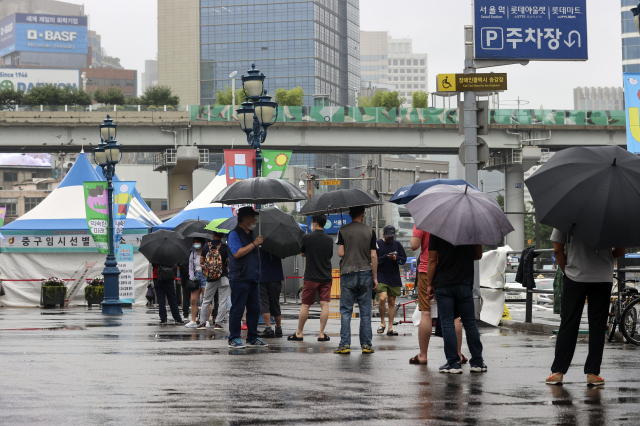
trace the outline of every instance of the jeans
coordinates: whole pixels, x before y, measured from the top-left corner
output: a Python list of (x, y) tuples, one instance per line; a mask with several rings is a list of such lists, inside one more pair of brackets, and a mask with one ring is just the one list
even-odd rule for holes
[(341, 324), (341, 338), (339, 346), (351, 345), (351, 321), (354, 303), (357, 301), (360, 313), (360, 320), (359, 337), (361, 346), (372, 344), (372, 335), (371, 320), (372, 310), (371, 301), (373, 290), (373, 275), (371, 271), (360, 271), (341, 275), (341, 293), (340, 302)]
[(457, 348), (457, 339), (454, 322), (455, 318), (454, 309), (461, 319), (462, 324), (465, 330), (468, 347), (472, 357), (469, 362), (471, 367), (478, 367), (483, 365), (482, 349), (483, 349), (477, 324), (475, 317), (475, 309), (473, 297), (473, 285), (471, 282), (448, 287), (435, 289), (435, 294), (442, 331), (445, 355), (447, 359), (447, 363), (455, 368), (460, 368), (460, 359)]
[(202, 271), (195, 271), (195, 281), (199, 284), (200, 288), (206, 288), (207, 282), (207, 280)]
[(260, 315), (260, 298), (259, 283), (249, 283), (245, 282), (231, 281), (230, 284), (232, 304), (229, 317), (229, 341), (241, 337), (241, 323), (245, 307), (247, 308), (246, 321), (248, 332), (246, 342), (254, 342), (258, 337), (258, 323)]
[(165, 302), (165, 296), (168, 301), (172, 315), (175, 321), (182, 321), (177, 303), (175, 289), (173, 280), (167, 281), (162, 281), (158, 279), (154, 279), (154, 287), (156, 292), (159, 309), (160, 320), (167, 321), (167, 314)]
[(561, 312), (561, 321), (556, 342), (555, 357), (551, 369), (553, 373), (559, 372), (566, 375), (574, 354), (586, 297), (588, 303), (589, 345), (588, 355), (584, 367), (584, 373), (599, 375), (602, 361), (605, 342), (605, 333), (609, 311), (612, 283), (591, 283), (575, 282), (564, 275), (563, 280), (563, 286)]
[(201, 321), (206, 321), (208, 318), (209, 309), (215, 298), (216, 292), (219, 292), (218, 301), (218, 305), (216, 310), (217, 314), (214, 318), (214, 323), (221, 324), (226, 314), (225, 305), (230, 289), (228, 277), (222, 277), (216, 281), (208, 282), (206, 287), (201, 309)]

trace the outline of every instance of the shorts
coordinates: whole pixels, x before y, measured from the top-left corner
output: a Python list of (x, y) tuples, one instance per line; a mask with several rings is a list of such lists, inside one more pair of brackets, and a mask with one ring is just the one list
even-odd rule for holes
[(427, 273), (419, 272), (418, 275), (418, 279), (417, 283), (418, 289), (418, 306), (420, 311), (430, 311), (430, 301), (427, 294)]
[(301, 298), (302, 304), (307, 305), (313, 305), (315, 302), (316, 289), (319, 295), (319, 300), (322, 302), (330, 302), (331, 298), (331, 294), (332, 282), (321, 283), (312, 281), (304, 280), (303, 284), (303, 288)]
[(195, 271), (195, 280), (199, 285), (201, 289), (205, 289), (207, 284), (207, 280), (202, 271), (201, 270), (199, 271)]
[(401, 295), (401, 291), (402, 287), (396, 286), (390, 286), (386, 284), (380, 283), (379, 282), (376, 292), (379, 293), (385, 292), (386, 293), (390, 296), (397, 297)]
[(282, 289), (282, 281), (275, 281), (273, 282), (260, 283), (259, 287), (260, 293), (261, 314), (271, 314), (271, 316), (276, 317), (281, 316), (281, 312), (279, 300)]

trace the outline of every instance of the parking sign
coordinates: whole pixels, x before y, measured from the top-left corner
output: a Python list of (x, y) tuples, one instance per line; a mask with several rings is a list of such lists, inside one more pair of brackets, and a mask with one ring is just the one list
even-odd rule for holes
[(533, 2), (515, 2), (511, 0), (476, 0), (474, 5), (475, 59), (567, 60), (588, 60), (586, 9), (586, 0), (537, 0)]

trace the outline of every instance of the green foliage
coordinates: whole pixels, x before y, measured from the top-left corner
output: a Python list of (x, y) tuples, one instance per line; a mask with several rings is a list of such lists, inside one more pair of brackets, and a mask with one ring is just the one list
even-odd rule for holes
[(498, 195), (495, 199), (502, 209), (504, 212), (504, 196), (502, 194), (498, 194)]
[(363, 96), (365, 97), (359, 97), (358, 100), (358, 106), (361, 107), (372, 107), (372, 101), (371, 97)]
[(114, 65), (119, 67), (123, 66), (120, 63), (120, 58), (116, 57), (106, 56), (102, 56), (102, 62), (108, 63), (112, 65)]
[(289, 213), (289, 211), (288, 207), (284, 204), (283, 203), (280, 207), (280, 209), (282, 212)]
[(91, 97), (86, 91), (76, 88), (72, 88), (68, 86), (62, 87), (55, 85), (43, 85), (45, 86), (34, 87), (25, 94), (22, 99), (23, 104), (34, 106), (39, 105), (90, 105), (92, 102)]
[(429, 93), (428, 93), (421, 90), (419, 91), (413, 92), (412, 97), (412, 107), (417, 108), (428, 108), (429, 98)]
[(276, 100), (277, 100), (280, 106), (302, 106), (304, 103), (304, 99), (305, 93), (303, 89), (299, 86), (289, 90), (283, 89), (277, 89), (275, 93)]
[[(232, 93), (232, 88), (226, 84), (225, 89), (216, 91), (216, 105), (232, 105), (233, 98)], [(246, 101), (246, 95), (243, 89), (241, 88), (236, 90), (235, 95), (235, 105), (240, 105)]]
[(371, 107), (394, 108), (399, 108), (406, 99), (406, 98), (400, 96), (399, 92), (395, 91), (389, 92), (377, 91), (373, 97), (359, 97), (359, 107)]
[(84, 290), (85, 297), (86, 299), (93, 298), (103, 298), (104, 296), (104, 286), (86, 286)]
[(62, 280), (56, 277), (50, 277), (47, 279), (43, 279), (41, 285), (44, 289), (44, 292), (47, 297), (51, 299), (62, 293), (66, 296), (67, 288)]
[[(546, 249), (553, 248), (553, 244), (550, 239), (553, 229), (550, 225), (540, 224), (539, 227), (539, 244), (536, 246), (535, 231), (535, 227), (536, 219), (534, 215), (525, 215), (525, 245), (531, 245), (535, 245), (537, 249)], [(535, 213), (535, 207), (533, 202), (530, 202), (531, 206), (527, 211)], [(528, 243), (528, 240), (531, 240), (531, 244)]]
[(144, 93), (139, 99), (140, 105), (179, 105), (180, 101), (179, 96), (173, 94), (170, 86), (166, 85), (155, 85), (147, 88)]
[(105, 90), (99, 89), (94, 92), (93, 97), (96, 102), (101, 104), (110, 105), (125, 105), (125, 96), (121, 89), (114, 87), (110, 87)]
[(14, 89), (14, 87), (9, 87), (0, 91), (0, 108), (4, 110), (15, 109), (15, 106), (21, 104), (24, 96), (24, 92)]

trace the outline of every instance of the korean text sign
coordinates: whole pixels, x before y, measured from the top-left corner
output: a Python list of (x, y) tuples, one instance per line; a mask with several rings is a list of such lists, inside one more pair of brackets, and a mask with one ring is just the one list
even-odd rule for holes
[(133, 267), (134, 263), (133, 256), (133, 245), (129, 244), (121, 244), (117, 256), (118, 268), (120, 272), (119, 281), (119, 297), (122, 302), (133, 303), (135, 298), (134, 289), (134, 276)]
[(77, 16), (63, 16), (17, 13), (15, 17), (15, 51), (23, 51), (57, 53), (88, 54), (88, 36), (87, 17)]
[(96, 246), (99, 252), (105, 254), (109, 254), (108, 224), (109, 220), (108, 207), (107, 182), (102, 181), (98, 182), (83, 182), (84, 193), (87, 224)]
[(119, 181), (113, 182), (114, 190), (113, 196), (114, 198), (113, 208), (114, 228), (114, 253), (117, 257), (125, 223), (136, 182), (128, 181)]
[(586, 0), (567, 0), (560, 2), (556, 0), (538, 0), (534, 2), (509, 0), (475, 0), (474, 5), (475, 59), (564, 60), (588, 60)]

